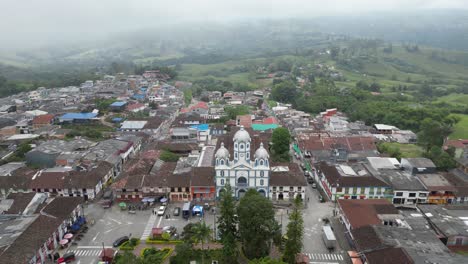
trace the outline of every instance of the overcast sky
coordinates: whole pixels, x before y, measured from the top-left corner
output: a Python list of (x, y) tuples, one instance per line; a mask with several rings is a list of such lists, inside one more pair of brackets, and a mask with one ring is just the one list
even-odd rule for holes
[(0, 29), (1, 37), (0, 47), (29, 47), (69, 39), (73, 36), (86, 39), (102, 33), (129, 31), (142, 28), (154, 27), (163, 24), (176, 24), (189, 21), (229, 21), (242, 19), (263, 18), (305, 17), (340, 14), (358, 14), (373, 11), (387, 11), (442, 8), (468, 9), (468, 0), (0, 0)]

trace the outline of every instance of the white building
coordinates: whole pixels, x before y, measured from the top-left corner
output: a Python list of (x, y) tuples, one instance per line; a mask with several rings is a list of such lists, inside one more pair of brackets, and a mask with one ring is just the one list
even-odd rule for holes
[(231, 185), (235, 193), (235, 197), (241, 198), (249, 188), (253, 188), (267, 197), (269, 196), (269, 178), (270, 168), (268, 151), (264, 147), (262, 142), (252, 158), (251, 155), (252, 140), (248, 132), (242, 126), (235, 134), (233, 138), (233, 159), (231, 160), (230, 151), (222, 143), (215, 155), (216, 189), (217, 198), (224, 189), (224, 186), (228, 183)]
[(224, 135), (219, 138), (220, 144), (218, 149), (215, 154), (215, 168), (216, 194), (218, 198), (227, 183), (229, 183), (233, 189), (235, 197), (241, 198), (248, 189), (255, 189), (260, 193), (275, 201), (287, 200), (291, 200), (298, 196), (305, 200), (305, 191), (307, 183), (299, 166), (294, 163), (289, 163), (271, 164), (269, 154), (266, 148), (271, 134), (265, 133), (258, 133), (252, 132), (252, 137), (242, 126), (231, 139), (229, 135)]

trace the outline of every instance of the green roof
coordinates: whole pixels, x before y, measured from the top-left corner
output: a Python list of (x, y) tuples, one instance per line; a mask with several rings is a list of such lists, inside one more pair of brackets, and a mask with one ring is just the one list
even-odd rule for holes
[(275, 129), (279, 127), (278, 126), (277, 124), (252, 124), (251, 126), (254, 131), (263, 131), (271, 129)]

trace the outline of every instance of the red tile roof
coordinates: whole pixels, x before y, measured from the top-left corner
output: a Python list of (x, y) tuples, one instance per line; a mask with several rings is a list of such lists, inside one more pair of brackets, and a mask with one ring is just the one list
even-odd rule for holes
[(131, 104), (127, 106), (127, 110), (130, 111), (144, 107), (145, 107), (145, 105), (141, 103), (133, 103), (135, 104)]
[(382, 220), (377, 216), (380, 214), (399, 214), (398, 210), (386, 199), (379, 199), (357, 200), (343, 200), (339, 199), (338, 203), (343, 213), (348, 220), (350, 224), (352, 229), (353, 229), (370, 225), (382, 225)]
[(53, 119), (54, 119), (54, 115), (52, 114), (46, 114), (44, 115), (40, 115), (35, 117), (32, 122), (34, 124), (48, 124), (52, 123)]
[(452, 146), (456, 148), (468, 148), (468, 139), (458, 139), (456, 140), (448, 140), (444, 145), (444, 147), (447, 147)]
[(263, 121), (263, 124), (278, 124), (278, 122), (276, 118), (274, 117), (267, 117), (269, 118), (265, 118)]
[(239, 115), (241, 116), (237, 116), (236, 119), (238, 121), (237, 124), (246, 128), (250, 128), (252, 124), (252, 119), (251, 115)]
[(376, 150), (375, 140), (371, 137), (330, 137), (312, 136), (308, 138), (303, 138), (299, 139), (299, 146), (304, 150), (312, 151), (327, 150), (331, 150), (337, 148), (344, 148), (350, 151), (359, 151)]

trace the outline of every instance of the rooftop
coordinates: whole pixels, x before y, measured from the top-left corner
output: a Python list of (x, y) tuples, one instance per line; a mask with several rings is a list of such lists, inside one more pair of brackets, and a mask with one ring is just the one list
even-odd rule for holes
[(59, 118), (63, 120), (81, 119), (90, 119), (94, 118), (99, 114), (95, 113), (66, 113)]
[(399, 214), (398, 210), (386, 199), (353, 200), (347, 200), (339, 199), (338, 203), (344, 214), (348, 220), (352, 228), (353, 229), (365, 226), (372, 225), (381, 225), (383, 221), (384, 215), (389, 215), (393, 216)]
[(436, 229), (440, 231), (442, 235), (446, 237), (459, 235), (464, 236), (468, 236), (468, 210), (450, 210), (440, 205), (418, 205), (419, 209), (436, 228)]
[(298, 164), (294, 163), (272, 163), (271, 166), (270, 182), (270, 186), (307, 186), (306, 180)]
[(126, 129), (124, 130), (130, 129), (128, 130), (139, 129), (143, 129), (147, 123), (147, 121), (124, 121), (121, 125), (121, 129)]
[(419, 174), (415, 176), (418, 177), (418, 178), (426, 188), (427, 190), (432, 191), (449, 191), (453, 192), (457, 189), (444, 177), (440, 174), (434, 173), (431, 174)]
[(402, 164), (405, 159), (408, 163), (410, 163), (412, 167), (421, 168), (435, 168), (436, 166), (430, 159), (426, 158), (403, 158), (402, 160)]
[(422, 183), (418, 179), (418, 178), (404, 171), (391, 169), (383, 169), (378, 171), (377, 177), (378, 177), (390, 185), (395, 191), (400, 190), (421, 191), (425, 191), (426, 189)]
[(11, 176), (11, 173), (16, 170), (22, 167), (26, 166), (25, 163), (26, 162), (11, 162), (0, 166), (0, 176)]

